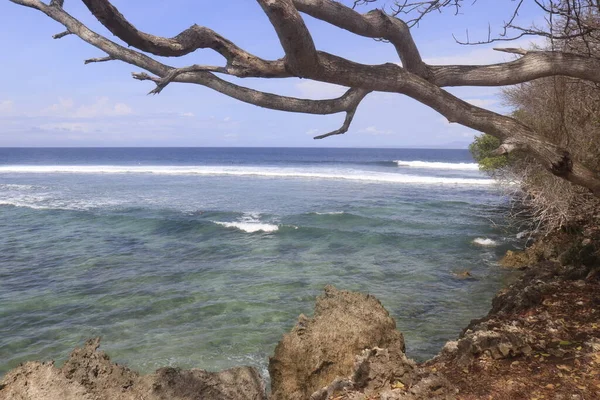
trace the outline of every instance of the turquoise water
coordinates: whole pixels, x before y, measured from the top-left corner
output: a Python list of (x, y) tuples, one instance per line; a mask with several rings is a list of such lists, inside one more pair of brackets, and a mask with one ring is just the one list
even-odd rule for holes
[[(470, 319), (486, 314), (492, 297), (507, 277), (494, 260), (515, 242), (492, 223), (501, 219), (505, 206), (493, 183), (479, 172), (467, 152), (458, 150), (296, 149), (0, 149), (0, 375), (27, 359), (65, 359), (72, 348), (91, 336), (103, 336), (103, 347), (115, 361), (145, 372), (167, 365), (215, 370), (242, 364), (258, 366), (263, 372), (276, 343), (294, 324), (300, 313), (311, 314), (315, 298), (326, 284), (372, 293), (382, 301), (406, 336), (408, 356), (421, 360), (434, 356), (447, 340), (454, 338)], [(470, 270), (475, 280), (458, 280), (452, 272)]]

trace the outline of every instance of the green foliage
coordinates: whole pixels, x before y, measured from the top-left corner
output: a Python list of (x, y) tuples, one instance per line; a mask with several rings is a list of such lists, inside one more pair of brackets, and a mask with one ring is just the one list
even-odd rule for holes
[(476, 136), (474, 142), (470, 144), (469, 149), (474, 158), (478, 163), (481, 170), (484, 171), (490, 172), (506, 166), (510, 163), (509, 157), (504, 155), (498, 156), (490, 154), (501, 145), (501, 141), (495, 137), (487, 134), (481, 134), (483, 135)]

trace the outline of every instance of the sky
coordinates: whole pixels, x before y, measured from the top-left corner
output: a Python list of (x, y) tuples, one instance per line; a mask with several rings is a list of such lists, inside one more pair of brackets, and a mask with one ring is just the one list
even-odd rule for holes
[[(54, 41), (52, 35), (63, 31), (62, 26), (40, 12), (2, 0), (0, 4), (0, 147), (127, 147), (131, 146), (238, 147), (465, 147), (478, 132), (447, 121), (443, 116), (410, 98), (398, 94), (370, 93), (360, 106), (350, 130), (346, 134), (315, 141), (314, 136), (340, 128), (344, 113), (325, 116), (304, 115), (264, 109), (237, 101), (199, 85), (173, 83), (155, 97), (147, 95), (155, 84), (131, 79), (131, 72), (142, 72), (139, 68), (117, 61), (84, 65), (83, 60), (106, 55), (72, 35)], [(140, 30), (157, 35), (171, 37), (195, 23), (209, 27), (248, 51), (265, 59), (277, 59), (284, 55), (273, 28), (255, 0), (198, 1), (194, 0), (113, 0), (113, 4)], [(470, 0), (458, 16), (451, 12), (431, 15), (412, 31), (423, 58), (430, 64), (487, 64), (512, 60), (514, 55), (493, 51), (492, 47), (530, 47), (532, 39), (519, 39), (516, 43), (475, 46), (464, 46), (456, 43), (452, 35), (465, 39), (467, 29), (470, 39), (486, 39), (489, 27), (498, 32), (503, 21), (510, 17), (513, 0), (480, 0), (472, 5)], [(304, 16), (317, 48), (361, 63), (374, 64), (400, 61), (391, 44), (357, 36), (312, 18)], [(345, 88), (329, 84), (299, 79), (235, 79), (235, 82), (255, 89), (294, 97), (319, 99), (340, 97)], [(503, 113), (511, 111), (499, 97), (500, 88), (463, 87), (449, 91), (473, 104)], [(116, 41), (121, 42), (100, 25), (79, 0), (65, 0), (65, 9), (93, 30)], [(198, 64), (224, 65), (224, 60), (212, 51), (202, 50), (180, 58), (159, 58), (171, 66)], [(522, 25), (539, 24), (543, 16), (532, 4), (520, 12), (519, 20)]]

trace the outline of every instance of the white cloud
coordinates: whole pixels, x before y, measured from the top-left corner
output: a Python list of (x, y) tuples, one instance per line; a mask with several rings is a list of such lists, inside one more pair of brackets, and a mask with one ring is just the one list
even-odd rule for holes
[(320, 131), (321, 130), (317, 129), (312, 128), (314, 129), (309, 129), (305, 134), (310, 136), (314, 136), (318, 135)]
[(488, 99), (475, 98), (471, 99), (465, 99), (465, 101), (475, 106), (483, 108), (488, 108), (492, 107), (497, 104), (498, 104), (498, 100), (496, 99)]
[(301, 96), (305, 98), (314, 99), (323, 99), (336, 98), (341, 96), (346, 92), (347, 88), (341, 86), (317, 81), (309, 80), (302, 80), (301, 82), (295, 85), (296, 89), (299, 91)]
[(58, 98), (58, 102), (43, 110), (42, 109), (42, 114), (61, 115), (71, 111), (74, 106), (74, 102), (71, 98), (64, 99), (66, 98)]
[(392, 133), (392, 131), (390, 130), (381, 130), (374, 126), (369, 126), (369, 127), (362, 129), (357, 132), (362, 133), (363, 133), (371, 135), (388, 135)]
[(183, 112), (178, 114), (180, 115), (178, 116), (187, 117), (194, 117), (195, 115), (194, 113), (190, 112)]
[(228, 116), (223, 119), (224, 122), (227, 122), (231, 121), (231, 117)]
[(92, 127), (89, 123), (67, 122), (62, 122), (58, 123), (50, 123), (44, 124), (39, 126), (39, 129), (53, 131), (81, 132), (88, 132), (92, 131)]
[(116, 115), (128, 115), (133, 113), (133, 110), (127, 105), (123, 103), (118, 103), (116, 104), (115, 104), (113, 109)]
[(108, 97), (99, 97), (94, 103), (77, 106), (73, 100), (69, 98), (59, 98), (58, 102), (45, 109), (40, 113), (44, 116), (47, 116), (69, 118), (85, 118), (108, 117), (123, 116), (132, 114), (133, 111), (131, 107), (124, 103), (111, 103)]
[(83, 105), (76, 108), (71, 116), (75, 118), (90, 118), (108, 116), (122, 116), (131, 114), (133, 111), (129, 106), (123, 103), (110, 104), (108, 97), (100, 97), (95, 103), (88, 105)]
[(14, 102), (10, 100), (3, 100), (5, 101), (0, 101), (0, 114), (9, 114), (13, 112), (14, 108)]

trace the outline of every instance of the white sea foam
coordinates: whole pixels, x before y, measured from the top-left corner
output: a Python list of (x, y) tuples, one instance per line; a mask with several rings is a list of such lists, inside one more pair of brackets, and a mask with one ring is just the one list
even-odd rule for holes
[(481, 246), (488, 247), (492, 247), (497, 245), (498, 243), (495, 241), (491, 239), (487, 238), (477, 238), (473, 240), (472, 243)]
[(15, 192), (12, 194), (0, 199), (0, 206), (5, 206), (24, 207), (33, 209), (48, 210), (66, 210), (85, 211), (98, 208), (120, 206), (122, 202), (115, 199), (65, 199), (55, 198), (47, 193), (38, 193), (34, 194), (19, 192)]
[(225, 222), (213, 221), (214, 223), (230, 228), (236, 228), (245, 232), (250, 233), (258, 232), (260, 231), (269, 233), (270, 232), (275, 232), (280, 228), (276, 225), (259, 223), (243, 222)]
[(9, 184), (0, 184), (0, 190), (22, 191), (24, 191), (31, 190), (35, 188), (33, 185), (10, 184)]
[(261, 222), (259, 219), (259, 214), (255, 213), (246, 213), (237, 221), (230, 222), (214, 221), (210, 221), (216, 224), (229, 228), (235, 228), (243, 231), (248, 233), (261, 232), (269, 233), (274, 232), (280, 230), (278, 225)]
[(144, 174), (167, 175), (193, 175), (216, 176), (248, 176), (278, 178), (323, 179), (369, 182), (407, 184), (476, 185), (491, 185), (496, 182), (492, 179), (460, 178), (448, 177), (426, 176), (343, 169), (307, 169), (260, 167), (192, 166), (0, 166), (0, 174), (7, 173), (41, 173), (45, 174), (56, 173), (85, 174)]
[(457, 163), (435, 162), (411, 161), (395, 160), (399, 167), (404, 167), (426, 169), (453, 170), (479, 170), (479, 167), (477, 163)]
[(18, 188), (18, 189), (5, 192), (4, 191), (0, 197), (0, 206), (4, 206), (27, 207), (37, 209), (43, 209), (47, 208), (45, 204), (51, 197), (46, 193), (37, 193), (24, 188)]
[(334, 211), (332, 212), (314, 212), (314, 214), (319, 215), (340, 215), (346, 213), (343, 211)]
[(45, 206), (39, 205), (34, 202), (30, 202), (25, 200), (14, 199), (8, 200), (3, 199), (1, 200), (0, 201), (0, 206), (5, 206), (24, 207), (34, 209), (51, 209), (52, 207)]

